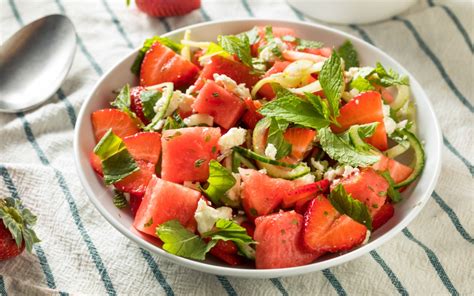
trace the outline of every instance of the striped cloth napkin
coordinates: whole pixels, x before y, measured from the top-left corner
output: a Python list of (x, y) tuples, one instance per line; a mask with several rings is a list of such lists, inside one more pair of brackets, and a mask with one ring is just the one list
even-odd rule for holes
[(137, 295), (150, 294), (183, 295), (227, 294), (232, 295), (303, 295), (316, 294), (393, 295), (474, 294), (474, 239), (474, 185), (473, 80), (473, 7), (470, 1), (423, 0), (403, 14), (391, 20), (370, 25), (332, 26), (364, 39), (379, 47), (404, 65), (424, 87), (433, 104), (444, 133), (444, 151), (441, 177), (432, 198), (421, 213), (409, 227), (381, 247), (360, 258), (336, 267), (301, 276), (268, 280), (244, 279), (210, 275), (175, 265), (140, 248), (111, 227), (92, 206), (82, 188), (75, 172), (72, 150), (73, 129), (80, 106), (102, 73), (140, 44), (147, 37), (199, 22), (228, 18), (259, 17), (313, 21), (294, 10), (283, 0), (204, 0), (202, 8), (184, 17), (160, 19), (149, 18), (132, 7), (127, 9), (125, 1), (99, 0), (1, 0), (0, 37), (2, 42), (23, 25), (47, 14), (61, 13), (69, 16), (75, 24), (78, 35), (78, 50), (70, 73), (62, 87), (48, 103), (33, 111), (14, 114), (0, 114), (0, 195), (19, 198), (40, 217), (37, 232), (43, 242), (34, 247), (33, 254), (24, 254), (16, 259), (0, 263), (0, 295), (108, 294)]

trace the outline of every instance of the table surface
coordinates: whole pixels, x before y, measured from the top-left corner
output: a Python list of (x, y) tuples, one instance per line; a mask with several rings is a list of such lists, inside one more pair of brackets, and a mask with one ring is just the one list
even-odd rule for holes
[(78, 35), (78, 48), (70, 74), (56, 95), (40, 108), (29, 112), (14, 114), (0, 114), (0, 195), (19, 198), (40, 217), (36, 229), (43, 242), (36, 246), (32, 254), (24, 254), (16, 259), (0, 263), (0, 295), (109, 294), (135, 295), (148, 293), (174, 295), (205, 294), (253, 295), (360, 294), (392, 295), (473, 294), (474, 262), (474, 234), (473, 129), (473, 6), (471, 1), (422, 0), (398, 18), (369, 25), (331, 26), (359, 37), (379, 47), (404, 65), (424, 87), (433, 105), (441, 125), (444, 137), (442, 173), (431, 199), (416, 220), (394, 238), (371, 253), (345, 264), (330, 269), (301, 276), (269, 280), (243, 279), (210, 275), (180, 267), (139, 248), (110, 226), (89, 202), (76, 175), (72, 153), (73, 129), (80, 106), (100, 76), (147, 37), (188, 25), (209, 20), (254, 17), (303, 20), (316, 23), (290, 8), (284, 0), (225, 0), (203, 1), (203, 7), (186, 16), (161, 19), (148, 18), (134, 7), (126, 8), (125, 1), (101, 0), (0, 0), (0, 38), (2, 42), (23, 25), (47, 14), (60, 13), (67, 14), (75, 24)]

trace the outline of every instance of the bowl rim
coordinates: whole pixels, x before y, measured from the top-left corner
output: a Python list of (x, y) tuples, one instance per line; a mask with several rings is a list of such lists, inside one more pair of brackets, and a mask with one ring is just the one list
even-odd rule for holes
[(130, 57), (136, 55), (140, 47), (135, 48), (132, 52), (121, 59), (102, 75), (90, 92), (87, 98), (83, 103), (80, 110), (75, 130), (73, 146), (76, 169), (81, 183), (93, 205), (106, 220), (122, 234), (139, 246), (182, 266), (195, 270), (218, 275), (251, 278), (270, 278), (292, 276), (318, 271), (350, 261), (368, 253), (389, 240), (399, 233), (417, 216), (429, 200), (437, 182), (441, 171), (442, 141), (442, 133), (431, 102), (421, 86), (411, 73), (404, 68), (401, 64), (385, 52), (369, 43), (357, 37), (336, 29), (331, 28), (324, 25), (294, 20), (280, 20), (268, 18), (240, 18), (236, 19), (218, 20), (189, 25), (166, 33), (160, 36), (172, 36), (185, 31), (216, 24), (253, 23), (283, 23), (296, 26), (308, 26), (350, 39), (363, 44), (382, 56), (401, 69), (419, 86), (420, 92), (416, 99), (422, 96), (428, 108), (422, 111), (431, 113), (434, 120), (432, 127), (433, 131), (431, 135), (436, 137), (434, 144), (438, 155), (429, 155), (434, 158), (435, 168), (429, 181), (429, 185), (423, 189), (421, 200), (400, 222), (376, 239), (351, 251), (323, 261), (295, 267), (271, 269), (248, 269), (215, 265), (181, 257), (171, 254), (141, 237), (134, 232), (115, 220), (117, 219), (101, 205), (92, 189), (87, 182), (86, 174), (81, 167), (80, 138), (81, 123), (84, 118), (87, 106), (93, 98), (95, 92), (114, 69)]

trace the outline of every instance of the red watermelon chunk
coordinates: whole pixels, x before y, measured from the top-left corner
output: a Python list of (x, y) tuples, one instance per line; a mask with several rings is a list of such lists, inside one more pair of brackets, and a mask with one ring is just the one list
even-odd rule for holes
[(248, 89), (257, 83), (259, 79), (258, 75), (251, 74), (251, 69), (243, 64), (218, 55), (210, 57), (210, 62), (205, 65), (195, 85), (195, 89), (198, 90), (202, 88), (207, 80), (213, 80), (213, 74), (216, 73), (220, 74), (224, 74), (232, 79), (238, 83), (236, 84), (244, 83)]
[(238, 97), (225, 89), (212, 80), (208, 80), (199, 93), (193, 105), (193, 109), (198, 113), (203, 114), (208, 114), (214, 117), (214, 122), (225, 129), (229, 129), (235, 125), (245, 110), (245, 103)]
[(198, 67), (189, 61), (186, 60), (167, 47), (157, 42), (156, 42), (146, 53), (141, 66), (140, 75), (140, 86), (150, 86), (165, 82), (170, 82), (174, 83), (175, 88), (179, 88), (184, 87), (193, 83), (199, 71)]
[(293, 211), (292, 211), (290, 212), (282, 212), (257, 218), (255, 222), (256, 226), (254, 237), (258, 244), (256, 246), (256, 267), (259, 269), (284, 268), (304, 265), (313, 262), (321, 253), (315, 252), (307, 251), (302, 242), (303, 216)]
[(121, 180), (113, 184), (119, 191), (129, 193), (138, 196), (142, 196), (146, 193), (147, 186), (155, 172), (155, 164), (145, 161), (141, 160), (137, 160), (136, 162), (139, 168), (139, 170), (135, 172)]
[[(263, 78), (268, 77), (273, 74), (280, 73), (284, 71), (286, 67), (291, 63), (287, 61), (275, 61), (274, 65), (264, 74)], [(273, 99), (275, 96), (273, 89), (270, 84), (264, 84), (258, 92), (261, 96), (269, 100)]]
[(180, 183), (187, 181), (197, 181), (201, 182), (206, 181), (209, 175), (209, 161), (217, 158), (218, 147), (217, 143), (221, 135), (219, 128), (197, 127), (184, 128), (164, 131), (162, 137), (162, 164), (161, 177), (165, 180)]
[(113, 133), (122, 138), (139, 132), (138, 124), (127, 114), (117, 109), (102, 109), (92, 113), (91, 118), (93, 128), (96, 140), (99, 141), (105, 134), (109, 129), (112, 129)]
[(380, 161), (375, 164), (371, 167), (374, 169), (381, 172), (388, 170), (392, 179), (394, 180), (395, 184), (399, 183), (403, 181), (411, 175), (413, 169), (393, 159), (387, 157), (383, 155), (380, 155)]
[(178, 184), (172, 183), (153, 176), (149, 184), (145, 195), (137, 212), (133, 225), (137, 230), (150, 235), (155, 236), (156, 227), (165, 222), (172, 220), (177, 220), (186, 227), (194, 224), (194, 213), (197, 207), (198, 200), (201, 196), (199, 192)]

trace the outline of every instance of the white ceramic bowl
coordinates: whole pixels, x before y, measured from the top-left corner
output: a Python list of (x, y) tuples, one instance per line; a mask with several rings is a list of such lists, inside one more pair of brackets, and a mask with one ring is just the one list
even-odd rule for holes
[(177, 30), (165, 35), (179, 41), (186, 29), (192, 30), (193, 40), (215, 40), (218, 34), (233, 34), (251, 29), (255, 25), (269, 25), (290, 27), (296, 30), (298, 36), (308, 39), (319, 40), (328, 45), (339, 45), (349, 38), (359, 52), (361, 65), (374, 65), (378, 61), (396, 71), (410, 76), (412, 92), (416, 100), (418, 111), (418, 120), (419, 136), (424, 143), (427, 157), (424, 171), (418, 182), (403, 193), (404, 200), (397, 205), (394, 217), (382, 227), (374, 232), (368, 243), (344, 254), (326, 256), (311, 264), (297, 267), (267, 270), (259, 270), (248, 267), (228, 267), (212, 259), (200, 262), (179, 257), (163, 251), (152, 238), (144, 237), (132, 228), (132, 216), (125, 210), (119, 210), (112, 204), (112, 192), (107, 189), (93, 171), (88, 159), (88, 155), (95, 145), (90, 117), (92, 112), (109, 106), (110, 99), (114, 97), (112, 91), (121, 88), (125, 83), (136, 84), (137, 78), (129, 71), (138, 49), (123, 59), (100, 79), (91, 94), (84, 103), (79, 114), (75, 132), (74, 145), (75, 160), (79, 177), (92, 203), (105, 218), (119, 231), (141, 247), (181, 265), (200, 271), (222, 275), (253, 278), (266, 278), (296, 275), (320, 270), (346, 262), (368, 253), (397, 234), (413, 220), (429, 199), (439, 176), (441, 156), (441, 132), (431, 104), (419, 83), (400, 64), (377, 48), (359, 39), (345, 33), (319, 25), (301, 22), (266, 19), (246, 19), (242, 20), (220, 21), (199, 24)]

